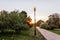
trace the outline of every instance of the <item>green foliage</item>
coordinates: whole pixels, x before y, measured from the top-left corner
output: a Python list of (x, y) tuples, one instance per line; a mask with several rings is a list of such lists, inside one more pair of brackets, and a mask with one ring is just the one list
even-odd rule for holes
[(60, 29), (55, 30), (57, 29), (53, 30), (48, 30), (50, 31), (60, 35)]
[[(3, 33), (1, 34), (0, 32), (0, 40), (34, 40), (34, 34), (33, 35), (34, 29), (34, 28), (29, 29), (31, 30), (23, 31), (19, 32), (21, 33), (16, 33), (12, 34), (11, 32)], [(35, 38), (37, 40), (38, 39), (39, 40), (43, 40), (42, 36), (41, 35), (37, 30), (36, 33), (37, 31), (37, 36), (39, 36)]]
[(49, 29), (49, 25), (45, 23), (41, 25), (41, 28), (45, 29)]
[(41, 29), (42, 28), (49, 30), (54, 30), (52, 29), (57, 28), (59, 27), (53, 24), (48, 25), (48, 24), (45, 23), (41, 25)]
[(36, 24), (38, 26), (39, 26), (43, 23), (45, 22), (42, 20), (38, 20)]
[(51, 29), (58, 28), (60, 28), (60, 19), (59, 14), (55, 13), (55, 14), (50, 15), (48, 20), (47, 21), (47, 22)]
[(24, 31), (22, 30), (28, 30), (29, 28), (29, 27), (26, 22), (27, 20), (26, 16), (27, 18), (27, 13), (24, 11), (20, 12), (20, 13), (17, 11), (13, 11), (9, 13), (8, 12), (3, 10), (3, 11), (0, 12), (1, 13), (0, 18), (0, 31), (9, 30), (22, 31), (20, 30)]

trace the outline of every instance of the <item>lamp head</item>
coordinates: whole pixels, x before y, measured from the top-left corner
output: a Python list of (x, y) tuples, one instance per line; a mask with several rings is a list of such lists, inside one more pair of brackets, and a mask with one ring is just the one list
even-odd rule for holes
[(36, 6), (34, 6), (34, 11), (36, 11)]

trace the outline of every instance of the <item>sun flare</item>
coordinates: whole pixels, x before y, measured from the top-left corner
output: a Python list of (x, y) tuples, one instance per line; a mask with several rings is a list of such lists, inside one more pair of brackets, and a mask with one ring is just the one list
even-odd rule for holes
[[(41, 16), (37, 16), (36, 18), (36, 22), (39, 20), (43, 20), (44, 21), (48, 20), (48, 17)], [(34, 23), (34, 17), (32, 16), (31, 15), (32, 23)]]

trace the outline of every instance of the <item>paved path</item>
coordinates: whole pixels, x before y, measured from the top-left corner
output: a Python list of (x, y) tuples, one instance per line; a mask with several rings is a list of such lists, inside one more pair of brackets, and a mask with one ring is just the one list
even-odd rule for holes
[(37, 27), (35, 28), (44, 36), (46, 40), (60, 40), (60, 35), (54, 33), (44, 29)]

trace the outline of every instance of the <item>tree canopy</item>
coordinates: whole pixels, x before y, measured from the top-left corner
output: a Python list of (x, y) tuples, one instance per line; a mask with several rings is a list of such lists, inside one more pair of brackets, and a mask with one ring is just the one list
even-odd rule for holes
[(24, 30), (28, 30), (29, 28), (29, 26), (27, 24), (27, 13), (24, 11), (21, 12), (17, 11), (13, 11), (9, 12), (4, 10), (0, 12), (0, 31), (9, 30), (19, 31)]
[(55, 14), (50, 15), (48, 20), (47, 21), (48, 25), (53, 29), (56, 28), (60, 28), (60, 18), (58, 13), (53, 13)]

